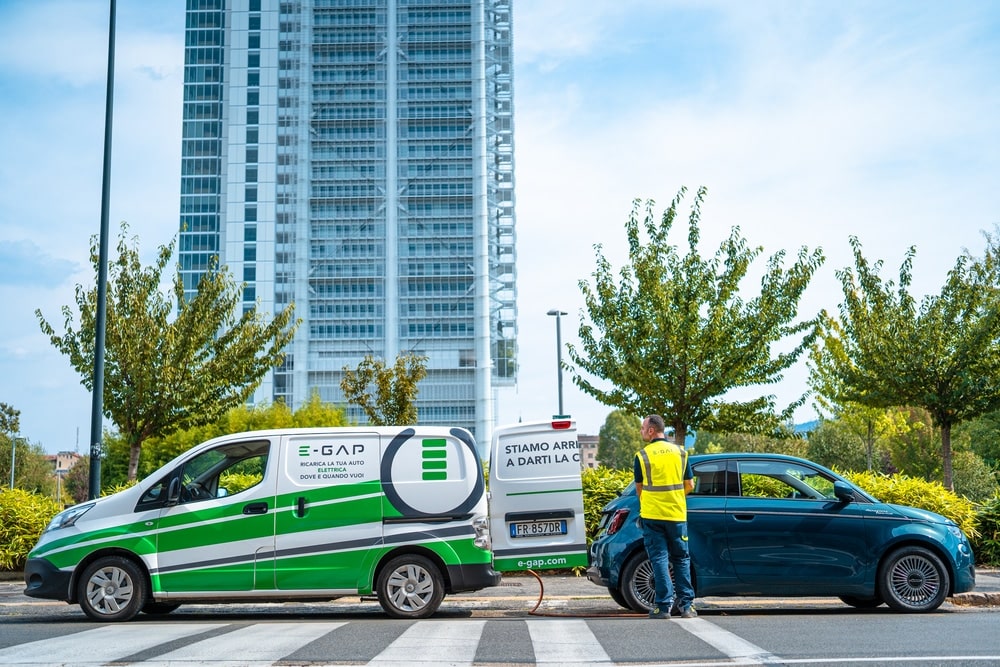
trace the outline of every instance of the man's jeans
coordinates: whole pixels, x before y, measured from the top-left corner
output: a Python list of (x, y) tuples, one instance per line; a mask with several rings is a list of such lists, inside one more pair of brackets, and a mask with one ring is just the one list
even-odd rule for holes
[[(691, 582), (687, 527), (686, 522), (646, 519), (641, 519), (645, 548), (653, 570), (655, 589), (654, 606), (668, 613), (674, 600), (674, 583), (677, 589), (676, 607), (682, 610), (687, 609), (693, 602), (695, 595)], [(673, 569), (673, 583), (670, 574), (671, 565)]]

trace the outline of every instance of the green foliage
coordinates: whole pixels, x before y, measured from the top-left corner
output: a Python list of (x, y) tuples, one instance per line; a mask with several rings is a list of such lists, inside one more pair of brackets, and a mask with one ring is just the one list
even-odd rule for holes
[(868, 469), (867, 456), (864, 442), (846, 425), (838, 420), (822, 419), (813, 431), (808, 434), (807, 443), (807, 458), (829, 468), (842, 470), (859, 471)]
[(17, 434), (20, 430), (19, 421), (20, 411), (16, 409), (12, 406), (4, 402), (0, 402), (0, 433), (7, 434), (12, 436)]
[(51, 496), (55, 494), (56, 483), (51, 464), (46, 459), (46, 453), (40, 444), (32, 443), (26, 439), (0, 432), (0, 484), (9, 487), (11, 459), (11, 447), (15, 447), (14, 458), (15, 473), (14, 484), (15, 488)]
[(763, 435), (758, 435), (743, 433), (716, 433), (705, 431), (698, 431), (695, 441), (694, 453), (749, 452), (776, 453), (802, 457), (806, 457), (808, 446), (807, 441), (801, 438), (776, 438)]
[(975, 453), (988, 465), (995, 470), (1000, 470), (1000, 410), (996, 410), (957, 426), (955, 430), (955, 437), (968, 440), (970, 449)]
[(983, 502), (998, 494), (1000, 489), (994, 472), (981, 458), (971, 451), (956, 451), (953, 455), (953, 468), (955, 493), (975, 502)]
[[(89, 480), (90, 456), (83, 456), (63, 477), (62, 485), (64, 493), (76, 504), (84, 502), (89, 498)], [(107, 479), (104, 473), (104, 469), (102, 465), (102, 479)], [(124, 476), (118, 481), (124, 481)]]
[(927, 296), (918, 304), (909, 292), (915, 248), (910, 247), (899, 270), (898, 284), (880, 278), (881, 260), (871, 265), (862, 254), (859, 239), (850, 237), (855, 267), (837, 271), (844, 293), (837, 320), (825, 316), (823, 340), (839, 386), (837, 402), (851, 402), (875, 408), (913, 406), (927, 410), (935, 426), (940, 427), (942, 475), (946, 487), (953, 488), (951, 445), (951, 427), (1000, 408), (1000, 321), (1000, 249), (995, 238), (987, 235), (987, 249), (979, 260), (965, 253), (957, 259), (938, 295)]
[(619, 470), (631, 470), (636, 452), (644, 446), (641, 435), (641, 426), (642, 420), (621, 410), (613, 410), (608, 416), (600, 429), (597, 458), (601, 466)]
[(415, 401), (419, 390), (417, 385), (426, 375), (427, 357), (412, 353), (398, 355), (394, 367), (388, 368), (384, 361), (367, 354), (355, 371), (345, 366), (343, 370), (344, 374), (340, 384), (348, 402), (361, 408), (371, 425), (409, 425), (417, 423), (418, 417)]
[(976, 525), (976, 509), (974, 503), (945, 488), (942, 484), (908, 476), (904, 474), (889, 476), (868, 472), (845, 472), (845, 477), (881, 501), (887, 503), (912, 506), (937, 513), (955, 521), (971, 540), (979, 534)]
[[(772, 432), (781, 430), (805, 397), (775, 416), (773, 395), (742, 402), (722, 399), (734, 389), (772, 384), (796, 361), (816, 336), (815, 320), (796, 321), (800, 297), (823, 260), (822, 252), (801, 249), (792, 267), (784, 269), (785, 251), (770, 256), (757, 295), (749, 298), (741, 284), (763, 248), (749, 246), (736, 226), (711, 259), (702, 258), (698, 250), (701, 209), (706, 193), (703, 187), (696, 193), (688, 220), (688, 250), (684, 256), (668, 240), (686, 190), (681, 190), (658, 222), (651, 202), (635, 201), (626, 228), (630, 264), (615, 272), (597, 245), (597, 267), (592, 275), (593, 284), (580, 280), (587, 317), (579, 326), (580, 347), (568, 345), (569, 357), (583, 372), (570, 367), (576, 385), (603, 403), (635, 415), (662, 414), (674, 432), (675, 442), (683, 443), (689, 429)], [(796, 340), (788, 351), (772, 354), (773, 347)], [(606, 381), (610, 389), (602, 389), (587, 379), (587, 375)]]
[(972, 545), (978, 563), (1000, 565), (1000, 495), (997, 495), (981, 505), (977, 511), (976, 520), (976, 526), (978, 534), (972, 541)]
[(59, 506), (52, 498), (15, 488), (0, 490), (0, 570), (16, 570), (23, 569), (29, 552), (37, 542), (48, 523), (59, 512)]
[[(117, 258), (108, 266), (103, 410), (130, 448), (128, 479), (136, 479), (142, 445), (150, 438), (213, 422), (234, 406), (246, 403), (267, 372), (284, 361), (282, 350), (291, 339), (298, 324), (292, 320), (293, 306), (289, 306), (270, 321), (255, 308), (242, 312), (243, 286), (235, 282), (224, 267), (209, 266), (199, 281), (196, 295), (186, 294), (179, 267), (174, 277), (171, 297), (161, 292), (162, 275), (173, 253), (173, 244), (160, 247), (154, 264), (148, 268), (141, 265), (137, 241), (129, 246), (126, 225), (121, 226)], [(58, 335), (39, 309), (35, 312), (41, 328), (58, 350), (67, 356), (88, 390), (92, 390), (97, 300), (97, 285), (89, 289), (77, 284), (75, 294), (78, 317), (69, 306), (62, 307), (64, 334)], [(96, 277), (100, 271), (98, 237), (91, 240), (91, 259)]]
[(584, 514), (588, 544), (593, 541), (597, 533), (603, 507), (621, 493), (633, 479), (632, 471), (610, 469), (602, 466), (594, 469), (584, 469), (581, 474), (584, 502)]
[(770, 498), (783, 498), (789, 487), (786, 484), (772, 477), (766, 475), (748, 474), (742, 474), (740, 477), (741, 491), (743, 496)]
[(220, 476), (219, 483), (221, 487), (226, 489), (230, 495), (237, 493), (260, 483), (263, 477), (261, 473), (251, 473), (247, 472), (239, 473), (233, 473), (227, 472)]

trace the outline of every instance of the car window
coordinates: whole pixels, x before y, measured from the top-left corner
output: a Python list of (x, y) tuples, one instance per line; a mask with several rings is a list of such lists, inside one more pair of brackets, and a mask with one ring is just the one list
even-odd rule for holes
[[(716, 496), (737, 495), (738, 491), (735, 486), (736, 480), (736, 475), (730, 475), (728, 481), (725, 461), (710, 461), (692, 466), (692, 472), (695, 484), (694, 489), (690, 495), (703, 496)], [(734, 487), (727, 490), (727, 482)]]
[[(186, 462), (180, 470), (181, 492), (180, 503), (197, 502), (235, 494), (260, 484), (263, 480), (270, 444), (267, 440), (248, 442), (230, 443), (206, 451)], [(166, 497), (166, 489), (174, 475), (170, 473), (143, 495), (139, 502), (138, 509), (147, 509), (163, 502)]]
[(757, 497), (783, 499), (822, 500), (835, 498), (833, 479), (813, 468), (792, 462), (782, 461), (740, 461), (738, 466), (739, 472), (739, 495), (746, 497)]

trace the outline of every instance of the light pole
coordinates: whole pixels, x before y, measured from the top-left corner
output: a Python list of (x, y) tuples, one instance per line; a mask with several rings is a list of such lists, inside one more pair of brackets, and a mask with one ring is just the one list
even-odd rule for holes
[(547, 315), (556, 317), (557, 364), (558, 398), (558, 415), (555, 417), (565, 417), (563, 410), (563, 387), (561, 357), (561, 316), (568, 314), (566, 312), (556, 309), (552, 309), (547, 312)]
[(13, 490), (15, 483), (15, 470), (16, 454), (17, 438), (11, 438), (11, 461), (10, 484), (10, 489)]

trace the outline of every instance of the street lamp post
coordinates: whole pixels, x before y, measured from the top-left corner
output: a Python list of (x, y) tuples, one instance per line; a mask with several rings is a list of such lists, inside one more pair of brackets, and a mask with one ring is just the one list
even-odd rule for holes
[(10, 482), (10, 489), (13, 490), (15, 483), (15, 470), (16, 454), (17, 438), (11, 438), (11, 459)]
[(547, 315), (556, 317), (557, 364), (558, 400), (558, 413), (557, 417), (564, 417), (563, 404), (563, 385), (562, 374), (561, 351), (561, 316), (568, 314), (566, 312), (556, 309), (552, 309), (547, 312)]

